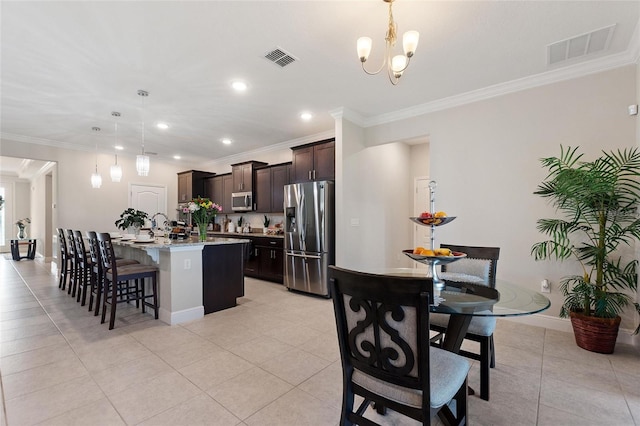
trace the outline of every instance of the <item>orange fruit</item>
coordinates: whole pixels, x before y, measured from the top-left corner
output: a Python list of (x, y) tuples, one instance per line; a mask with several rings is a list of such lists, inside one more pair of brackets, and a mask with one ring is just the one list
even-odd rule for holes
[(420, 253), (420, 255), (427, 256), (435, 256), (435, 252), (433, 250), (427, 249), (423, 249)]
[(424, 251), (424, 247), (419, 246), (417, 247), (413, 250), (413, 254), (420, 254), (423, 249)]
[(442, 218), (447, 217), (447, 214), (445, 212), (441, 211), (437, 212), (433, 215), (433, 216), (437, 218)]

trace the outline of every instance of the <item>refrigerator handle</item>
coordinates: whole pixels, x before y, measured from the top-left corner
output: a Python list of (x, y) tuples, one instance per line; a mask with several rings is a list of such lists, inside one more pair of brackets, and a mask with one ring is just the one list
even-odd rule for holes
[(321, 259), (321, 256), (307, 255), (303, 255), (292, 253), (286, 253), (287, 256), (297, 257), (315, 259)]

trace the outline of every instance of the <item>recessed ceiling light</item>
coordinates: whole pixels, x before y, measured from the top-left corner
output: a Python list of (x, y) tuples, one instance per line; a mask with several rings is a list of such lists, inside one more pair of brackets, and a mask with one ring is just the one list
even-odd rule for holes
[(224, 138), (220, 141), (224, 144), (228, 145), (232, 143), (232, 140), (228, 138)]
[(237, 80), (231, 83), (232, 88), (237, 91), (239, 92), (243, 92), (247, 90), (248, 86), (246, 82)]
[(300, 118), (305, 121), (309, 121), (313, 116), (310, 112), (304, 112), (300, 114)]
[(160, 122), (156, 124), (157, 128), (164, 130), (168, 129), (169, 127), (169, 125), (165, 123), (161, 122)]
[(174, 155), (173, 158), (177, 160), (181, 159), (181, 156), (179, 155)]
[(116, 145), (114, 148), (117, 150), (124, 150), (124, 147), (120, 145)]

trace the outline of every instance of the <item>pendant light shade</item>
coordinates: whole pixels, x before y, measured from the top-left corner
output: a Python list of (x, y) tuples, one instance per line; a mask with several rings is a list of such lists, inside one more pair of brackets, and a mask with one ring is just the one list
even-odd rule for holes
[(120, 182), (122, 177), (122, 168), (121, 166), (117, 164), (117, 154), (116, 156), (116, 164), (112, 165), (110, 168), (110, 175), (112, 182)]
[(136, 156), (136, 169), (139, 176), (148, 176), (150, 167), (150, 163), (149, 158), (145, 153), (145, 145), (144, 147), (145, 139), (144, 111), (144, 99), (150, 94), (146, 91), (142, 90), (138, 90), (138, 94), (142, 99), (142, 137), (141, 154)]
[[(114, 154), (115, 160), (115, 164), (110, 166), (110, 177), (112, 182), (120, 182), (122, 177), (122, 167), (118, 163), (117, 154)], [(114, 150), (117, 143), (118, 123), (115, 120), (114, 127)], [(116, 119), (122, 115), (118, 112), (115, 111), (110, 114)]]
[(149, 157), (148, 156), (143, 154), (144, 155), (137, 155), (136, 160), (136, 169), (139, 176), (148, 176), (150, 167)]
[[(95, 143), (96, 148), (95, 167), (95, 171), (91, 176), (91, 182), (92, 188), (97, 189), (101, 188), (102, 182), (102, 178), (100, 174), (98, 172), (97, 163), (98, 147), (97, 138), (96, 140), (96, 145)], [(92, 127), (93, 132), (99, 132), (101, 128), (97, 127)]]
[(96, 172), (91, 175), (91, 184), (94, 189), (98, 189), (101, 187), (102, 183), (102, 178), (100, 174)]

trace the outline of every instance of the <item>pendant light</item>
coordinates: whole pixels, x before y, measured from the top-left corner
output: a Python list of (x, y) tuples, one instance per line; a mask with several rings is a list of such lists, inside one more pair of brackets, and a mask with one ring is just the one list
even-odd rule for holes
[[(110, 176), (112, 182), (120, 182), (122, 177), (122, 167), (118, 163), (117, 157), (117, 153), (115, 153), (115, 164), (111, 165), (110, 170)], [(114, 123), (114, 150), (116, 149), (115, 146), (117, 146), (117, 133), (118, 127), (117, 118), (121, 116), (119, 112), (112, 112), (111, 114), (116, 120)]]
[(136, 169), (139, 176), (148, 176), (150, 165), (149, 161), (149, 157), (145, 153), (145, 145), (144, 147), (145, 139), (144, 116), (144, 99), (148, 96), (148, 92), (143, 90), (138, 90), (137, 94), (142, 97), (142, 136), (141, 155), (137, 155), (136, 160)]
[[(92, 188), (97, 189), (101, 188), (102, 182), (102, 178), (100, 174), (98, 172), (97, 165), (98, 149), (97, 136), (96, 138), (96, 142), (95, 147), (96, 145), (95, 154), (96, 152), (95, 167), (95, 171), (91, 176), (91, 182)], [(99, 132), (101, 129), (98, 127), (92, 127), (93, 132)]]

